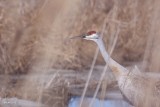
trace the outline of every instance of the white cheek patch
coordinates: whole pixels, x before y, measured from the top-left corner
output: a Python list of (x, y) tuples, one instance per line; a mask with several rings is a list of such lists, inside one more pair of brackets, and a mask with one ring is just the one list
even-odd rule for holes
[(98, 39), (98, 35), (97, 34), (93, 34), (89, 36), (86, 36), (87, 39)]

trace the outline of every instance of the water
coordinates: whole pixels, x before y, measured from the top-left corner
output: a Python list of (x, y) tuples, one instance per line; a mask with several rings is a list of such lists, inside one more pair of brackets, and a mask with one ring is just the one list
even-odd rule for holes
[[(102, 101), (98, 99), (95, 99), (95, 101), (92, 107), (134, 107), (132, 106), (125, 101), (123, 100), (109, 100), (111, 99), (103, 101)], [(79, 107), (80, 99), (80, 97), (72, 97), (70, 101), (69, 102), (69, 106), (67, 107)], [(82, 103), (82, 107), (88, 107), (90, 102), (91, 102), (92, 98), (86, 97), (84, 100), (83, 105)]]

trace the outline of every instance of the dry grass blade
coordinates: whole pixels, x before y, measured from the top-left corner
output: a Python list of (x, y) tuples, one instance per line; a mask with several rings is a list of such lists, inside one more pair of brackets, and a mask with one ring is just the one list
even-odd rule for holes
[[(102, 81), (104, 77), (108, 67), (108, 63), (107, 63), (104, 68), (103, 72), (102, 73), (99, 81), (95, 92), (91, 102), (89, 106), (90, 107), (92, 107), (93, 104), (98, 92), (101, 85)], [(114, 49), (117, 42), (119, 31), (119, 26), (116, 34), (115, 37), (115, 38), (113, 42), (113, 44), (109, 55), (110, 55), (111, 55)], [(108, 61), (109, 61), (110, 56), (109, 56)]]
[[(96, 61), (97, 57), (98, 57), (99, 49), (100, 48), (97, 48), (95, 53), (94, 57), (90, 70), (88, 77), (86, 82), (85, 87), (82, 94), (81, 99), (79, 106), (80, 107), (82, 106), (83, 100), (85, 96), (85, 94), (87, 90), (88, 85), (93, 71)], [(104, 22), (102, 29), (101, 36), (103, 39), (103, 34), (106, 27), (107, 17), (104, 21)]]
[(45, 89), (49, 88), (50, 86), (51, 85), (58, 74), (59, 71), (57, 71), (52, 77), (47, 84), (46, 83)]
[(85, 87), (82, 94), (81, 99), (79, 106), (80, 107), (82, 107), (83, 99), (84, 101), (85, 94), (87, 90), (88, 85), (93, 71), (96, 61), (99, 51), (99, 49), (97, 48), (95, 53), (93, 61), (91, 66), (90, 71), (88, 75), (87, 81), (85, 85)]

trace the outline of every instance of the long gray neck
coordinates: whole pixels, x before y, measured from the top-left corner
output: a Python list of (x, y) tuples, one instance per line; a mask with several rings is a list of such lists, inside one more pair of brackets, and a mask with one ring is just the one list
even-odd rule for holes
[(97, 44), (104, 59), (106, 63), (107, 63), (109, 59), (109, 55), (105, 48), (105, 46), (101, 38), (100, 38), (96, 41), (95, 41)]
[(128, 71), (125, 67), (122, 66), (111, 58), (109, 58), (109, 54), (107, 52), (105, 48), (105, 46), (101, 38), (98, 38), (100, 39), (96, 39), (98, 40), (94, 42), (98, 43), (97, 44), (104, 59), (106, 63), (108, 63), (110, 68), (111, 68), (117, 78), (119, 78), (117, 77), (121, 74), (127, 73), (125, 72)]

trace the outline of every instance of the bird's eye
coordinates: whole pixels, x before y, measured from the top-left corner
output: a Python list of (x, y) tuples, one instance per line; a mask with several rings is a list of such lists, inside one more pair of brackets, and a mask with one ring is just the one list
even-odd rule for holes
[(82, 38), (86, 38), (87, 34), (83, 33), (85, 34), (82, 34)]
[(82, 38), (86, 38), (86, 35), (83, 35)]

